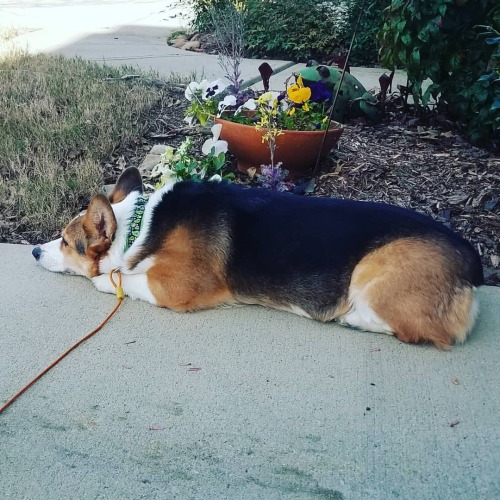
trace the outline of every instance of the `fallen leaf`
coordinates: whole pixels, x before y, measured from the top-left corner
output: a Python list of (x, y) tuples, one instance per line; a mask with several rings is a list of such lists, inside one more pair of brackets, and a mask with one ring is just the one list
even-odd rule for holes
[(450, 423), (450, 427), (454, 427), (458, 425), (461, 422), (458, 420), (452, 420)]
[(254, 167), (252, 167), (247, 170), (247, 173), (250, 179), (253, 179), (256, 174), (257, 169)]
[(440, 134), (441, 133), (437, 130), (431, 129), (425, 130), (418, 130), (418, 132), (422, 139), (437, 140)]
[(457, 195), (453, 195), (448, 198), (448, 202), (453, 205), (456, 205), (465, 202), (469, 197), (469, 195), (465, 194), (455, 194)]
[(448, 132), (444, 132), (440, 134), (442, 136), (440, 137), (451, 138), (455, 135), (450, 131), (446, 131)]
[(149, 427), (149, 430), (157, 431), (158, 430), (163, 430), (167, 427), (165, 425), (161, 424), (154, 424)]

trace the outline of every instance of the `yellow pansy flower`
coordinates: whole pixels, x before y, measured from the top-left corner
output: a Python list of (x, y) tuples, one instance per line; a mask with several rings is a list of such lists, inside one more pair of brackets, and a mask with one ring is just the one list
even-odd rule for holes
[(292, 102), (297, 103), (303, 103), (310, 99), (311, 95), (311, 89), (308, 87), (304, 87), (303, 80), (300, 75), (297, 79), (297, 83), (292, 85), (287, 88), (287, 93), (288, 97)]

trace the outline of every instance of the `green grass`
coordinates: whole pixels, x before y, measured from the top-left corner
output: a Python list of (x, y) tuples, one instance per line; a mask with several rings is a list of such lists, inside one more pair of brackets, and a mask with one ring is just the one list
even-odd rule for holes
[(142, 78), (121, 80), (122, 76), (132, 73), (137, 74), (137, 70), (125, 67), (119, 69), (60, 56), (34, 55), (16, 53), (0, 58), (0, 210), (19, 221), (35, 239), (43, 240), (53, 237), (70, 217), (74, 215), (102, 185), (102, 173), (101, 162), (120, 146), (140, 137), (144, 130), (147, 112), (161, 99), (163, 90), (150, 82), (158, 79), (156, 75), (146, 75)]

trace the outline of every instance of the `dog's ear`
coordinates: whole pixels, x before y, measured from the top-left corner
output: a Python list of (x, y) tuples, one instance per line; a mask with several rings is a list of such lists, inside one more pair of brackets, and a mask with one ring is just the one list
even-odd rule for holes
[(127, 195), (133, 191), (138, 191), (143, 194), (143, 186), (141, 174), (136, 167), (129, 167), (123, 171), (123, 172), (118, 179), (109, 197), (110, 203), (117, 203), (123, 200)]
[(84, 216), (83, 225), (88, 241), (88, 249), (95, 257), (110, 248), (117, 227), (115, 215), (107, 198), (103, 195), (98, 195), (93, 197)]

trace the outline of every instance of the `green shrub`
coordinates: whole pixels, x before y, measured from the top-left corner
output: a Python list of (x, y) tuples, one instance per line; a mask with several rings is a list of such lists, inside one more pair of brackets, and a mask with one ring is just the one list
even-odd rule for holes
[(251, 55), (262, 57), (276, 57), (294, 60), (322, 59), (331, 55), (335, 48), (339, 47), (348, 24), (347, 8), (344, 2), (318, 2), (314, 0), (247, 0), (246, 11), (245, 44)]
[[(283, 58), (291, 60), (305, 60), (311, 58), (319, 59), (328, 58), (341, 44), (349, 25), (348, 6), (346, 0), (333, 0), (322, 2), (310, 0), (234, 0), (235, 5), (245, 11), (245, 41), (246, 55), (252, 57), (266, 57)], [(214, 32), (212, 9), (223, 11), (228, 0), (189, 0), (195, 15), (192, 27), (198, 32)]]
[[(430, 2), (423, 0), (393, 0), (390, 7), (385, 11), (385, 21), (379, 35), (382, 47), (381, 62), (390, 69), (401, 65), (406, 69), (416, 102), (426, 106), (432, 96), (437, 101), (438, 107), (451, 117), (460, 120), (465, 124), (469, 138), (474, 141), (498, 139), (499, 109), (500, 94), (498, 72), (498, 43), (492, 35), (500, 29), (500, 10), (496, 0), (437, 0)], [(422, 93), (422, 83), (428, 78), (433, 83)], [(490, 26), (487, 32), (482, 24)]]
[[(335, 51), (347, 51), (360, 13), (362, 12), (361, 20), (351, 55), (351, 62), (373, 64), (378, 62), (378, 49), (377, 34), (382, 24), (383, 10), (389, 5), (391, 0), (328, 0), (319, 2), (310, 0), (234, 0), (234, 5), (246, 11), (245, 42), (247, 55), (261, 58), (271, 57), (301, 60), (312, 58), (324, 61), (329, 60)], [(199, 32), (214, 32), (214, 21), (211, 13), (212, 9), (223, 11), (227, 2), (232, 0), (188, 0), (195, 15), (192, 27)]]
[(378, 63), (379, 59), (379, 44), (377, 36), (383, 23), (383, 12), (390, 4), (392, 0), (348, 0), (349, 9), (348, 28), (343, 44), (346, 50), (347, 50), (360, 15), (361, 17), (351, 53), (351, 65), (374, 64)]
[[(187, 0), (188, 5), (189, 3), (194, 14), (193, 27), (197, 32), (206, 33), (213, 32), (214, 29), (212, 11), (213, 10), (225, 9), (227, 0)], [(245, 1), (240, 3), (245, 4)]]

